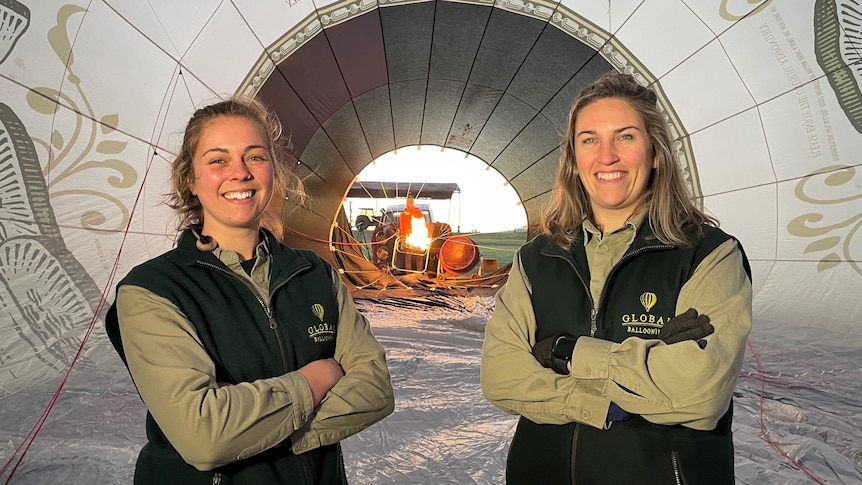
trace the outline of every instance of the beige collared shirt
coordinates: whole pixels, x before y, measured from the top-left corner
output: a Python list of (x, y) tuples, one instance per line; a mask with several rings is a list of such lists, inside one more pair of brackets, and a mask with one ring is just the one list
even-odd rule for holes
[[(336, 272), (332, 270), (333, 292), (336, 296), (339, 310), (335, 357), (346, 374), (327, 394), (318, 407), (314, 409), (310, 387), (305, 378), (297, 371), (271, 378), (225, 386), (216, 381), (216, 369), (193, 325), (175, 304), (142, 287), (123, 285), (118, 289), (117, 306), (121, 335), (130, 373), (146, 406), (171, 443), (188, 463), (201, 470), (209, 470), (253, 455), (282, 444), (289, 437), (293, 453), (301, 453), (342, 440), (390, 414), (394, 407), (394, 397), (383, 348), (374, 337), (367, 319), (358, 312), (347, 289)], [(213, 253), (236, 274), (252, 282), (260, 296), (268, 301), (271, 256), (263, 240), (256, 250), (257, 259), (250, 276), (243, 270), (237, 252), (217, 248)]]
[(267, 246), (265, 238), (262, 238), (260, 243), (256, 246), (255, 251), (256, 259), (252, 270), (250, 274), (245, 271), (242, 266), (242, 260), (237, 252), (218, 247), (212, 252), (215, 256), (237, 275), (255, 286), (267, 305), (269, 304), (270, 270), (270, 253)]
[[(579, 338), (573, 353), (570, 375), (561, 375), (541, 366), (531, 353), (537, 329), (531, 298), (532, 286), (520, 262), (520, 251), (515, 255), (506, 284), (496, 294), (494, 312), (486, 327), (482, 353), (481, 382), (484, 395), (499, 408), (544, 424), (582, 423), (603, 429), (610, 403), (614, 402), (624, 409), (657, 424), (682, 425), (695, 429), (711, 430), (727, 410), (744, 356), (745, 344), (752, 322), (752, 287), (742, 265), (742, 254), (735, 240), (728, 240), (703, 259), (679, 293), (676, 315), (692, 307), (710, 317), (716, 331), (707, 338), (708, 344), (704, 350), (692, 341), (667, 345), (660, 340), (632, 337), (619, 343), (588, 337)], [(645, 222), (645, 213), (640, 213), (618, 230), (603, 235), (590, 223), (585, 223), (587, 256), (591, 275), (590, 290), (595, 302), (599, 301), (601, 290), (610, 271), (633, 241), (639, 224)]]
[(607, 277), (613, 267), (622, 257), (630, 245), (634, 242), (639, 226), (645, 219), (648, 211), (642, 210), (634, 215), (621, 227), (606, 234), (602, 233), (591, 221), (587, 220), (583, 223), (584, 244), (591, 275), (590, 290), (594, 302), (600, 301), (601, 292)]

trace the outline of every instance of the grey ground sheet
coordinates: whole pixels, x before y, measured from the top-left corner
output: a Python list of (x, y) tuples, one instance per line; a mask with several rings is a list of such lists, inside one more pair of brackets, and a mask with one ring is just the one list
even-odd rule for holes
[[(386, 349), (396, 395), (396, 410), (390, 417), (343, 442), (349, 478), (352, 484), (502, 484), (505, 457), (516, 419), (492, 406), (481, 395), (479, 378), (480, 356), (484, 328), (494, 303), (490, 297), (463, 297), (447, 307), (416, 305), (395, 305), (368, 300), (358, 300), (358, 307), (370, 319), (375, 333)], [(735, 394), (734, 429), (737, 484), (767, 485), (811, 483), (862, 484), (862, 336), (827, 332), (821, 328), (756, 321)], [(144, 442), (144, 408), (124, 367), (98, 326), (87, 344), (85, 355), (74, 368), (54, 408), (13, 475), (10, 484), (131, 484), (136, 453)], [(0, 463), (8, 465), (0, 476), (4, 484), (59, 384), (58, 379), (0, 399)]]

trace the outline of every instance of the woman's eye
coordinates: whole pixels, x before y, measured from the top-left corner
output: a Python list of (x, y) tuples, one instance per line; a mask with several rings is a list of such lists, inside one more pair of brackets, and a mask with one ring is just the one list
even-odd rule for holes
[(213, 164), (223, 164), (224, 162), (224, 160), (220, 158), (217, 158), (212, 160), (208, 163)]
[(587, 137), (589, 138), (583, 138), (581, 141), (582, 144), (590, 144), (595, 142), (595, 139), (591, 137)]

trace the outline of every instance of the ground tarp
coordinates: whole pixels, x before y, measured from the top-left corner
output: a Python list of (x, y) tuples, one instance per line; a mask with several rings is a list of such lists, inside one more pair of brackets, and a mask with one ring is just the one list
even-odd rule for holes
[[(488, 484), (502, 484), (505, 458), (516, 420), (491, 405), (481, 395), (479, 379), (480, 356), (484, 327), (493, 308), (492, 297), (433, 295), (424, 301), (399, 299), (357, 300), (358, 307), (370, 320), (375, 334), (385, 347), (395, 390), (395, 413), (344, 442), (348, 475), (352, 484)], [(776, 485), (819, 483), (793, 464), (797, 462), (822, 484), (862, 484), (862, 353), (862, 336), (826, 332), (819, 328), (756, 320), (735, 395), (734, 428), (737, 484)], [(74, 369), (52, 412), (9, 483), (17, 485), (68, 484), (94, 485), (131, 483), (135, 458), (144, 441), (144, 408), (122, 364), (107, 344), (102, 327), (94, 330), (86, 355)], [(0, 462), (6, 463), (27, 439), (60, 382), (53, 381), (4, 397), (0, 405)]]

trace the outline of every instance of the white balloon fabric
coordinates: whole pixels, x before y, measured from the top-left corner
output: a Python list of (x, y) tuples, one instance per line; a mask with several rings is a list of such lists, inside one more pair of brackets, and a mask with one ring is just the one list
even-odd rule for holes
[[(134, 409), (134, 390), (100, 327), (105, 307), (113, 299), (114, 285), (130, 268), (170, 248), (176, 236), (175, 218), (162, 203), (169, 188), (169, 165), (186, 122), (196, 108), (237, 93), (259, 96), (275, 108), (294, 138), (294, 147), (313, 202), (285, 221), (301, 233), (326, 242), (346, 192), (361, 169), (386, 151), (417, 144), (445, 145), (477, 156), (504, 175), (521, 197), (533, 235), (552, 183), (566, 111), (577, 90), (608, 69), (628, 72), (655, 89), (676, 137), (676, 147), (693, 193), (742, 243), (753, 266), (755, 320), (830, 336), (823, 345), (844, 349), (862, 327), (862, 7), (859, 0), (720, 0), (702, 1), (670, 0), (594, 2), (452, 1), (398, 1), (225, 0), (221, 1), (1, 0), (0, 9), (0, 385), (2, 478), (10, 475), (39, 430), (67, 375), (88, 370), (106, 380), (90, 382), (91, 388), (122, 389), (117, 409)], [(828, 448), (853, 463), (844, 477), (862, 477), (859, 440), (849, 450)], [(827, 372), (776, 351), (797, 376)], [(313, 248), (331, 260), (329, 246), (295, 237), (290, 243)], [(142, 427), (142, 417), (113, 414), (101, 424), (127, 420)], [(859, 380), (859, 366), (828, 369)], [(127, 450), (119, 452), (118, 467), (130, 464)], [(25, 483), (44, 483), (34, 474)], [(858, 407), (851, 418), (860, 427)]]

